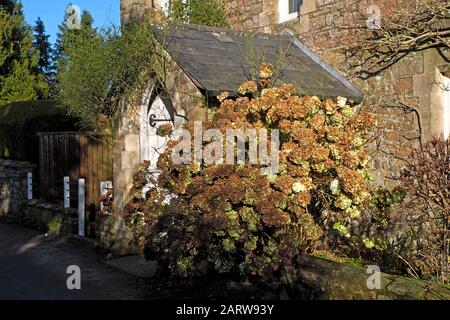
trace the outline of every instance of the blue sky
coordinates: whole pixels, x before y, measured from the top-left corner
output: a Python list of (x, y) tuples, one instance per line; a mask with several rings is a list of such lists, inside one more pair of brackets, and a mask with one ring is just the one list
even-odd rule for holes
[(92, 15), (94, 19), (94, 27), (101, 27), (113, 24), (119, 25), (120, 21), (120, 0), (21, 0), (26, 20), (29, 24), (34, 25), (39, 16), (44, 22), (46, 30), (46, 33), (51, 35), (50, 41), (54, 43), (56, 39), (56, 34), (58, 31), (58, 25), (62, 22), (67, 5), (71, 3), (80, 7), (81, 11), (88, 10)]

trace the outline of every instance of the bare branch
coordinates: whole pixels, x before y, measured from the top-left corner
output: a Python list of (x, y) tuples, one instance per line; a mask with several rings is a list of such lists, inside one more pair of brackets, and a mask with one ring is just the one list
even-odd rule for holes
[(399, 8), (387, 16), (383, 16), (381, 25), (375, 27), (367, 23), (369, 17), (366, 12), (359, 16), (355, 25), (339, 28), (343, 30), (351, 31), (352, 36), (349, 43), (344, 44), (347, 54), (347, 58), (354, 71), (353, 75), (365, 79), (376, 75), (388, 68), (410, 53), (435, 48), (446, 61), (450, 60), (449, 54), (450, 44), (450, 3), (445, 0), (414, 0), (404, 7)]

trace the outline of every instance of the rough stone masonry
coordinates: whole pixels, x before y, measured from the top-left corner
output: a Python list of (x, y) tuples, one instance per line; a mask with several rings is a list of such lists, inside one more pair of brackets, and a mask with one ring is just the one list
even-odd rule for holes
[[(364, 93), (365, 98), (360, 107), (373, 111), (377, 114), (379, 133), (377, 140), (372, 145), (373, 167), (377, 184), (396, 185), (395, 177), (404, 164), (403, 160), (420, 141), (427, 141), (434, 135), (442, 132), (445, 105), (442, 88), (439, 84), (439, 78), (443, 76), (450, 77), (449, 64), (433, 49), (410, 54), (377, 76), (365, 80), (353, 79), (354, 84)], [(370, 6), (378, 6), (382, 18), (387, 15), (400, 5), (409, 2), (404, 0), (302, 0), (298, 16), (287, 21), (280, 22), (279, 6), (282, 0), (224, 0), (225, 10), (231, 29), (273, 33), (279, 33), (287, 31), (299, 38), (305, 45), (326, 62), (347, 76), (352, 69), (345, 58), (345, 51), (339, 41), (344, 35), (339, 27), (355, 25), (356, 18)], [(161, 8), (164, 0), (121, 0), (122, 23), (137, 15), (149, 14), (155, 23), (160, 23), (164, 18)], [(418, 111), (416, 112), (406, 112), (396, 107), (400, 100)]]
[[(361, 107), (373, 111), (377, 114), (378, 126), (384, 130), (372, 147), (373, 166), (377, 184), (394, 185), (396, 180), (389, 179), (395, 176), (404, 164), (402, 159), (408, 156), (413, 146), (417, 146), (421, 133), (423, 141), (429, 140), (433, 135), (442, 133), (443, 124), (446, 120), (444, 116), (444, 108), (448, 107), (443, 100), (443, 92), (438, 79), (443, 76), (449, 77), (449, 65), (434, 48), (420, 52), (411, 53), (376, 77), (365, 80), (355, 79), (354, 83), (363, 91), (365, 98)], [(382, 18), (395, 10), (398, 6), (410, 2), (402, 0), (303, 0), (300, 9), (298, 17), (279, 24), (278, 6), (281, 0), (225, 0), (225, 8), (232, 28), (240, 30), (249, 30), (276, 33), (287, 31), (295, 35), (312, 51), (345, 75), (349, 74), (350, 67), (345, 58), (345, 51), (339, 41), (346, 35), (339, 27), (354, 25), (356, 18), (370, 6), (378, 6)], [(408, 113), (393, 107), (398, 105), (398, 101), (404, 102), (418, 110), (418, 115), (412, 112)]]

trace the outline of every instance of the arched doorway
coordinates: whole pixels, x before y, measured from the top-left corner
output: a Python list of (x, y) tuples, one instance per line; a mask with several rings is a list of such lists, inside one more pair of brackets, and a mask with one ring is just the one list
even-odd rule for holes
[(147, 116), (148, 129), (147, 132), (147, 155), (145, 160), (149, 160), (151, 169), (153, 171), (157, 171), (157, 162), (161, 154), (166, 150), (168, 141), (174, 137), (172, 136), (161, 136), (157, 134), (158, 128), (163, 125), (170, 125), (174, 129), (175, 110), (171, 107), (170, 100), (164, 99), (161, 95), (157, 95), (151, 104)]
[[(175, 134), (168, 136), (161, 136), (157, 134), (159, 127), (163, 125), (171, 125), (173, 132), (183, 124), (184, 120), (184, 112), (178, 112), (173, 106), (172, 102), (168, 93), (157, 84), (150, 87), (146, 90), (140, 112), (140, 146), (141, 162), (146, 160), (150, 162), (149, 172), (152, 176), (148, 178), (156, 179), (160, 172), (157, 167), (157, 163), (160, 156), (167, 148), (167, 144), (171, 139), (175, 139)], [(147, 191), (155, 185), (149, 184), (141, 193), (144, 198)]]

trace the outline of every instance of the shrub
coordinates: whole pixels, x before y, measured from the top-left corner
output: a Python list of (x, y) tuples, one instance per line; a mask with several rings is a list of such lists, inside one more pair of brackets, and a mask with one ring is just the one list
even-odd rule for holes
[(179, 23), (186, 23), (218, 27), (227, 27), (229, 26), (224, 9), (224, 2), (221, 0), (192, 0), (188, 1), (176, 0), (171, 0), (169, 6), (169, 13), (168, 17), (169, 21)]
[(450, 139), (446, 139), (435, 137), (421, 149), (416, 149), (408, 162), (401, 179), (402, 185), (408, 194), (406, 211), (403, 217), (414, 237), (414, 251), (407, 253), (403, 259), (419, 275), (423, 277), (434, 277), (445, 283), (449, 281), (450, 267), (449, 263), (450, 259), (450, 240), (449, 236), (450, 232)]
[[(275, 284), (286, 270), (292, 270), (301, 254), (312, 250), (321, 238), (338, 233), (346, 236), (350, 231), (349, 226), (351, 222), (360, 218), (361, 209), (369, 203), (370, 194), (366, 184), (371, 178), (367, 168), (368, 155), (362, 150), (374, 121), (372, 114), (354, 115), (351, 107), (344, 98), (322, 100), (317, 97), (297, 97), (293, 86), (272, 87), (270, 79), (272, 74), (270, 65), (262, 64), (259, 83), (246, 81), (237, 91), (240, 95), (233, 100), (227, 92), (217, 97), (221, 103), (211, 122), (203, 123), (204, 128), (218, 128), (222, 133), (231, 128), (264, 128), (270, 131), (275, 128), (280, 129), (280, 167), (278, 172), (268, 176), (260, 175), (261, 165), (199, 164), (181, 165), (171, 162), (171, 155), (178, 141), (171, 141), (167, 150), (159, 158), (158, 167), (161, 172), (158, 178), (159, 189), (153, 189), (141, 200), (142, 187), (146, 184), (146, 165), (142, 164), (135, 183), (136, 191), (128, 209), (130, 216), (154, 211), (148, 209), (156, 204), (154, 196), (159, 192), (167, 201), (168, 197), (172, 200), (148, 220), (146, 252), (148, 258), (155, 258), (170, 269), (173, 275), (185, 277), (204, 275), (210, 271), (237, 274)], [(194, 124), (188, 123), (186, 127), (192, 133)]]
[(130, 194), (131, 199), (126, 205), (123, 211), (127, 213), (125, 218), (125, 222), (135, 235), (136, 246), (143, 248), (145, 244), (146, 238), (151, 231), (151, 227), (157, 220), (165, 208), (164, 198), (165, 191), (158, 188), (152, 188), (148, 189), (149, 184), (155, 185), (156, 181), (152, 178), (152, 173), (149, 169), (150, 161), (145, 161), (137, 165), (137, 169), (133, 176), (133, 185)]
[(404, 201), (406, 194), (405, 190), (400, 187), (396, 187), (391, 190), (386, 189), (383, 187), (378, 187), (370, 191), (371, 199), (367, 207), (363, 209), (360, 219), (353, 221), (350, 230), (352, 231), (345, 237), (338, 237), (333, 239), (332, 248), (335, 254), (352, 259), (356, 259), (362, 263), (367, 262), (378, 265), (386, 272), (398, 274), (403, 274), (408, 273), (406, 269), (400, 255), (407, 251), (411, 251), (411, 234), (402, 230), (401, 225), (398, 220), (400, 204)]
[[(341, 249), (350, 255), (354, 255), (379, 265), (386, 271), (393, 273), (405, 273), (417, 278), (428, 280), (436, 280), (447, 284), (449, 280), (448, 275), (450, 271), (449, 262), (449, 255), (450, 179), (450, 143), (441, 138), (434, 138), (422, 148), (424, 149), (415, 149), (406, 161), (405, 167), (400, 178), (400, 185), (392, 190), (378, 188), (372, 191), (372, 199), (367, 211), (359, 222), (357, 228), (353, 228), (354, 234), (348, 241), (341, 241)], [(396, 211), (391, 209), (396, 205)]]
[(77, 119), (67, 117), (62, 109), (50, 100), (37, 100), (17, 103), (6, 105), (0, 108), (0, 158), (18, 160), (26, 160), (38, 163), (39, 152), (37, 132), (54, 131), (71, 131), (78, 130), (76, 125)]
[(79, 33), (75, 33), (71, 30), (67, 31), (68, 44), (63, 47), (62, 57), (59, 61), (56, 91), (56, 99), (69, 115), (79, 118), (80, 126), (84, 129), (98, 131), (108, 131), (121, 120), (120, 104), (132, 103), (134, 98), (133, 90), (138, 89), (135, 85), (154, 72), (164, 78), (164, 72), (160, 69), (166, 60), (161, 54), (161, 50), (157, 43), (152, 27), (147, 17), (142, 17), (119, 27), (106, 28), (99, 31), (95, 30), (90, 27), (82, 28)]

